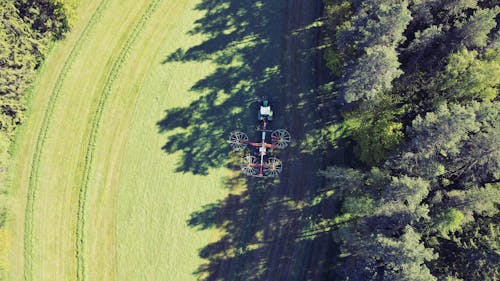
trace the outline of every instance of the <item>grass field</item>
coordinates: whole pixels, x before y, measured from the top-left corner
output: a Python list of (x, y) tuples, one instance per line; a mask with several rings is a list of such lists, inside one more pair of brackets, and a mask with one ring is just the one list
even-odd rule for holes
[(203, 205), (223, 197), (225, 193), (222, 180), (228, 171), (221, 169), (212, 169), (205, 176), (174, 172), (181, 157), (179, 153), (168, 154), (161, 150), (168, 136), (159, 132), (158, 123), (168, 109), (187, 105), (196, 98), (196, 94), (189, 91), (194, 83), (213, 71), (214, 66), (206, 62), (177, 63), (161, 64), (166, 56), (179, 48), (189, 48), (201, 42), (204, 38), (187, 34), (201, 14), (194, 9), (198, 1), (159, 0), (143, 1), (92, 0), (83, 2), (78, 12), (79, 21), (65, 40), (55, 45), (38, 78), (31, 101), (29, 119), (21, 129), (17, 139), (14, 161), (9, 186), (14, 208), (7, 228), (12, 237), (12, 245), (9, 251), (9, 267), (8, 276), (10, 280), (189, 280), (197, 278), (192, 274), (202, 262), (198, 255), (198, 249), (217, 238), (217, 231), (196, 231), (186, 225), (189, 215)]
[[(319, 204), (317, 199), (325, 197), (324, 180), (318, 173), (327, 161), (339, 163), (343, 162), (343, 151), (326, 152), (321, 129), (323, 118), (336, 119), (334, 109), (321, 108), (322, 93), (317, 75), (321, 53), (317, 49), (319, 31), (309, 28), (321, 15), (321, 0), (241, 0), (91, 0), (82, 2), (78, 11), (79, 20), (66, 39), (55, 44), (37, 78), (30, 101), (29, 117), (18, 133), (9, 180), (10, 214), (7, 229), (13, 243), (8, 250), (9, 257), (8, 280), (175, 280), (315, 280), (325, 276), (325, 264), (330, 263), (336, 247), (329, 232), (313, 230), (314, 218), (323, 207), (328, 213), (332, 207)], [(277, 118), (271, 126), (289, 127), (295, 142), (280, 156), (285, 166), (282, 177), (274, 180), (250, 179), (243, 177), (228, 160), (231, 154), (225, 140), (232, 129), (238, 127), (250, 133), (255, 125), (256, 96), (268, 95), (274, 99)]]

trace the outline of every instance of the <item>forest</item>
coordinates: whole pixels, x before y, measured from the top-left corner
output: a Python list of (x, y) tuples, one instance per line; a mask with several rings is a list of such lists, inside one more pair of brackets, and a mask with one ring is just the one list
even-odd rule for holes
[[(217, 186), (227, 171), (214, 173), (211, 169), (232, 167), (222, 160), (227, 156), (218, 136), (228, 128), (218, 128), (244, 120), (240, 103), (249, 102), (248, 92), (253, 95), (271, 84), (276, 93), (291, 86), (278, 85), (280, 68), (279, 53), (283, 41), (280, 26), (259, 19), (266, 1), (199, 1), (196, 12), (206, 11), (205, 17), (194, 20), (199, 14), (184, 12), (191, 2), (185, 0), (173, 13), (185, 22), (195, 21), (193, 30), (183, 32), (184, 39), (177, 41), (177, 29), (168, 30), (162, 38), (153, 24), (146, 25), (150, 18), (167, 25), (168, 19), (152, 16), (157, 9), (166, 13), (169, 8), (158, 1), (138, 3), (130, 24), (110, 35), (105, 31), (111, 26), (117, 27), (110, 14), (118, 19), (129, 10), (112, 11), (111, 7), (122, 7), (120, 1), (104, 1), (96, 8), (61, 68), (69, 71), (75, 63), (74, 77), (86, 76), (97, 81), (88, 110), (81, 106), (89, 121), (82, 117), (82, 124), (92, 124), (91, 135), (67, 140), (67, 151), (88, 142), (87, 152), (78, 152), (72, 168), (80, 171), (64, 178), (79, 188), (68, 187), (71, 204), (55, 211), (62, 222), (74, 225), (56, 234), (66, 239), (60, 249), (39, 237), (53, 237), (51, 226), (33, 228), (34, 214), (19, 215), (25, 237), (9, 237), (5, 229), (10, 207), (7, 185), (9, 159), (15, 152), (19, 129), (30, 114), (32, 90), (54, 45), (66, 38), (78, 18), (76, 10), (83, 0), (1, 0), (0, 5), (0, 257), (0, 280), (8, 268), (5, 251), (12, 239), (22, 240), (17, 254), (25, 259), (23, 265), (16, 265), (28, 280), (47, 269), (35, 262), (46, 261), (45, 255), (72, 265), (77, 256), (77, 274), (70, 270), (59, 275), (84, 280), (84, 275), (101, 274), (99, 266), (89, 266), (108, 260), (107, 247), (122, 250), (131, 261), (122, 273), (134, 269), (136, 259), (144, 263), (140, 270), (150, 269), (150, 261), (135, 253), (149, 254), (145, 247), (157, 250), (163, 242), (183, 236), (177, 247), (198, 247), (200, 257), (209, 261), (206, 271), (186, 272), (191, 275), (215, 277), (220, 265), (228, 265), (234, 258), (236, 271), (244, 267), (246, 244), (263, 233), (247, 236), (248, 229), (231, 228), (230, 217), (244, 217), (239, 223), (248, 228), (255, 227), (260, 207), (247, 208), (244, 195), (262, 192), (258, 190), (233, 191), (246, 183), (271, 186), (276, 184), (237, 178), (227, 196), (229, 210), (205, 209), (224, 201), (218, 191), (209, 196), (203, 188)], [(329, 93), (320, 108), (334, 108), (340, 112), (340, 118), (318, 125), (331, 146), (345, 149), (345, 163), (336, 165), (327, 162), (327, 169), (300, 172), (321, 175), (329, 192), (321, 200), (335, 211), (315, 214), (310, 228), (322, 228), (337, 243), (322, 271), (335, 280), (500, 280), (500, 246), (500, 129), (499, 103), (500, 79), (500, 0), (323, 0), (322, 16), (313, 28), (321, 28), (320, 52), (327, 82), (321, 90)], [(49, 172), (32, 167), (27, 173), (34, 178), (41, 174), (39, 182), (28, 180), (27, 194), (17, 195), (21, 200), (34, 202), (38, 188), (48, 194), (26, 208), (37, 214), (38, 224), (45, 226), (45, 208), (63, 193), (44, 183), (59, 179), (49, 164), (70, 170), (54, 156), (40, 157), (49, 125), (41, 125), (40, 144), (24, 165), (47, 163)], [(101, 35), (119, 39), (112, 55), (98, 49), (95, 54), (102, 56), (101, 65), (111, 69), (86, 73), (76, 58), (84, 46), (100, 46)], [(149, 81), (139, 70), (155, 72), (147, 103), (135, 107), (136, 101), (120, 95), (105, 108), (105, 101), (116, 79), (127, 66), (135, 79), (120, 77), (135, 99)], [(194, 230), (169, 230), (170, 237), (154, 239), (165, 222), (205, 230), (210, 223), (195, 215), (206, 213), (215, 221), (214, 233), (207, 243), (201, 235), (191, 239)], [(133, 122), (124, 117), (140, 109), (133, 143), (126, 147), (121, 133), (97, 135), (102, 113), (118, 125), (107, 126), (127, 133)], [(94, 191), (97, 203), (85, 209), (87, 187), (113, 185), (130, 188), (121, 206), (133, 206), (115, 214), (116, 205), (101, 202), (118, 202), (117, 187)], [(167, 199), (176, 200), (174, 220), (162, 213), (147, 223), (158, 223), (145, 231), (144, 214), (157, 214)], [(109, 233), (118, 233), (118, 237), (103, 239), (90, 216), (101, 218)], [(138, 190), (140, 167), (151, 173), (149, 186)], [(155, 36), (173, 46), (182, 43), (181, 47), (165, 48), (161, 64), (155, 61), (161, 43)], [(97, 161), (92, 162), (98, 136), (109, 141), (109, 148), (95, 153)], [(127, 159), (123, 174), (99, 182), (101, 174), (113, 175), (123, 159)], [(162, 91), (170, 95), (167, 110), (157, 108)], [(196, 208), (200, 194), (213, 201), (198, 211), (187, 211)], [(181, 190), (163, 194), (166, 180), (179, 185)], [(190, 86), (189, 94), (203, 92), (198, 101), (178, 94)], [(214, 37), (197, 46), (188, 36)], [(153, 130), (170, 131), (166, 146), (162, 135)], [(161, 121), (155, 120), (154, 109), (167, 116)], [(104, 274), (115, 274), (117, 265), (111, 264)], [(132, 48), (138, 42), (144, 42), (142, 53)], [(161, 71), (174, 80), (172, 85), (164, 81)], [(214, 153), (218, 161), (206, 160), (206, 153)], [(287, 1), (268, 1), (276, 6), (286, 6)], [(233, 13), (231, 20), (226, 22), (225, 9)], [(64, 210), (74, 211), (76, 224)], [(116, 163), (99, 166), (109, 160), (108, 152)], [(184, 152), (184, 158), (172, 158), (176, 152)], [(135, 237), (128, 227), (136, 222)], [(93, 54), (83, 54), (81, 60), (86, 62)], [(197, 257), (183, 257), (195, 265)], [(284, 196), (276, 202), (288, 202), (293, 200)], [(138, 156), (162, 160), (148, 162)], [(59, 109), (72, 105), (69, 98)], [(293, 100), (290, 92), (280, 98)], [(48, 143), (59, 150), (62, 143)], [(145, 189), (156, 184), (155, 193)], [(262, 55), (272, 50), (271, 59)], [(293, 109), (296, 118), (303, 111)], [(216, 252), (228, 245), (228, 252)], [(85, 264), (82, 257), (91, 253)], [(126, 65), (128, 57), (137, 58)], [(126, 149), (138, 149), (126, 155)], [(202, 178), (212, 172), (210, 180)], [(51, 91), (60, 93), (62, 86)]]
[(346, 142), (355, 156), (348, 167), (332, 167), (323, 172), (335, 192), (332, 201), (339, 209), (334, 221), (334, 235), (341, 248), (341, 261), (336, 267), (337, 274), (344, 280), (498, 280), (500, 276), (499, 220), (500, 188), (500, 142), (498, 97), (500, 81), (500, 9), (498, 1), (454, 0), (443, 1), (429, 0), (386, 0), (348, 1), (326, 0), (327, 27), (325, 59), (333, 74), (334, 94), (343, 113), (342, 127)]

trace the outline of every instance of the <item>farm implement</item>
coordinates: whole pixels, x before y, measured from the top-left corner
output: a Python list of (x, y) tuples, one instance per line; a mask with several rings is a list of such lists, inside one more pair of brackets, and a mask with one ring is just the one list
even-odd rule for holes
[[(233, 131), (230, 136), (229, 141), (233, 151), (244, 151), (246, 155), (242, 156), (240, 166), (243, 173), (248, 176), (261, 177), (278, 177), (282, 171), (283, 166), (281, 161), (274, 155), (276, 150), (285, 148), (290, 144), (291, 138), (290, 134), (286, 129), (268, 130), (269, 123), (273, 120), (273, 110), (270, 99), (265, 97), (261, 99), (257, 116), (260, 124), (258, 131), (262, 132), (260, 142), (251, 142), (246, 134), (240, 131)], [(249, 146), (255, 149), (253, 153), (247, 151), (247, 147)], [(271, 141), (269, 144), (266, 140), (270, 134)]]

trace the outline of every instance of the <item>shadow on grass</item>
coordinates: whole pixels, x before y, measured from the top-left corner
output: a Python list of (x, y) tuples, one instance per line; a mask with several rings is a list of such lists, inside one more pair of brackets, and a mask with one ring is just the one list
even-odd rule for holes
[[(196, 22), (196, 26), (190, 31), (190, 35), (203, 35), (207, 40), (189, 49), (179, 49), (168, 55), (162, 63), (200, 61), (210, 61), (216, 64), (215, 72), (193, 84), (191, 91), (200, 96), (187, 107), (168, 110), (164, 119), (158, 122), (161, 133), (183, 128), (169, 136), (163, 150), (168, 153), (183, 152), (176, 171), (197, 174), (207, 174), (210, 168), (226, 166), (237, 171), (224, 182), (232, 192), (223, 200), (204, 206), (202, 210), (192, 213), (188, 225), (199, 230), (217, 228), (223, 234), (219, 240), (204, 247), (198, 254), (207, 261), (194, 274), (203, 280), (319, 280), (332, 278), (337, 250), (329, 229), (321, 227), (323, 221), (335, 214), (334, 206), (326, 196), (324, 180), (317, 172), (327, 165), (343, 163), (343, 150), (330, 148), (326, 142), (327, 134), (322, 130), (328, 122), (336, 122), (336, 110), (327, 106), (334, 104), (321, 89), (323, 67), (319, 50), (319, 30), (308, 27), (322, 14), (321, 0), (271, 0), (263, 1), (201, 0), (196, 9), (204, 12), (204, 16)], [(264, 95), (270, 96), (275, 104), (275, 121), (270, 125), (274, 128), (289, 128), (294, 140), (291, 146), (277, 155), (284, 163), (284, 171), (280, 178), (275, 180), (242, 177), (235, 166), (238, 156), (230, 152), (226, 139), (234, 127), (246, 131), (251, 139), (258, 139), (258, 133), (253, 131), (256, 126), (257, 98)]]
[(278, 1), (265, 1), (259, 6), (256, 1), (241, 1), (214, 0), (203, 1), (195, 8), (206, 12), (205, 17), (196, 21), (196, 27), (189, 33), (193, 35), (202, 34), (210, 38), (199, 45), (187, 50), (179, 49), (167, 57), (163, 63), (175, 61), (187, 62), (192, 61), (213, 61), (217, 66), (215, 72), (196, 83), (191, 90), (201, 95), (188, 107), (169, 110), (164, 119), (159, 122), (161, 132), (169, 131), (176, 128), (185, 128), (186, 131), (171, 136), (163, 148), (167, 153), (173, 153), (179, 150), (183, 151), (183, 158), (178, 168), (178, 172), (191, 172), (197, 174), (206, 174), (209, 168), (227, 164), (228, 147), (225, 141), (234, 128), (248, 129), (250, 124), (255, 124), (256, 112), (252, 105), (257, 106), (256, 99), (261, 95), (274, 96), (280, 93), (280, 75), (279, 71), (280, 57), (279, 51), (280, 45), (281, 24), (275, 24), (273, 19), (281, 17), (282, 11)]

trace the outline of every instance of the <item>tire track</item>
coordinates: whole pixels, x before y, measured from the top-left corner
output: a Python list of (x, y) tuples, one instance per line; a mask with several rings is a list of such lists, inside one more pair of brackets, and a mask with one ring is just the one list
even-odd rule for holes
[(90, 180), (90, 173), (94, 158), (95, 144), (104, 109), (107, 99), (111, 93), (112, 87), (133, 46), (148, 20), (157, 8), (161, 0), (153, 0), (148, 6), (131, 33), (130, 37), (126, 41), (107, 78), (97, 107), (92, 122), (89, 141), (86, 149), (84, 169), (82, 181), (83, 183), (79, 191), (78, 200), (77, 224), (75, 233), (76, 241), (76, 250), (75, 254), (77, 259), (77, 280), (81, 281), (85, 280), (85, 257), (84, 253), (85, 241), (85, 228), (86, 202)]
[(34, 219), (33, 215), (34, 207), (34, 203), (36, 198), (39, 166), (43, 148), (54, 110), (56, 102), (61, 92), (63, 83), (75, 60), (78, 56), (91, 30), (100, 19), (110, 0), (102, 0), (90, 18), (69, 54), (57, 79), (47, 105), (47, 109), (44, 115), (41, 127), (38, 136), (32, 162), (32, 168), (30, 172), (27, 196), (25, 216), (24, 243), (24, 249), (23, 253), (24, 259), (24, 280), (29, 281), (33, 279), (33, 233)]

